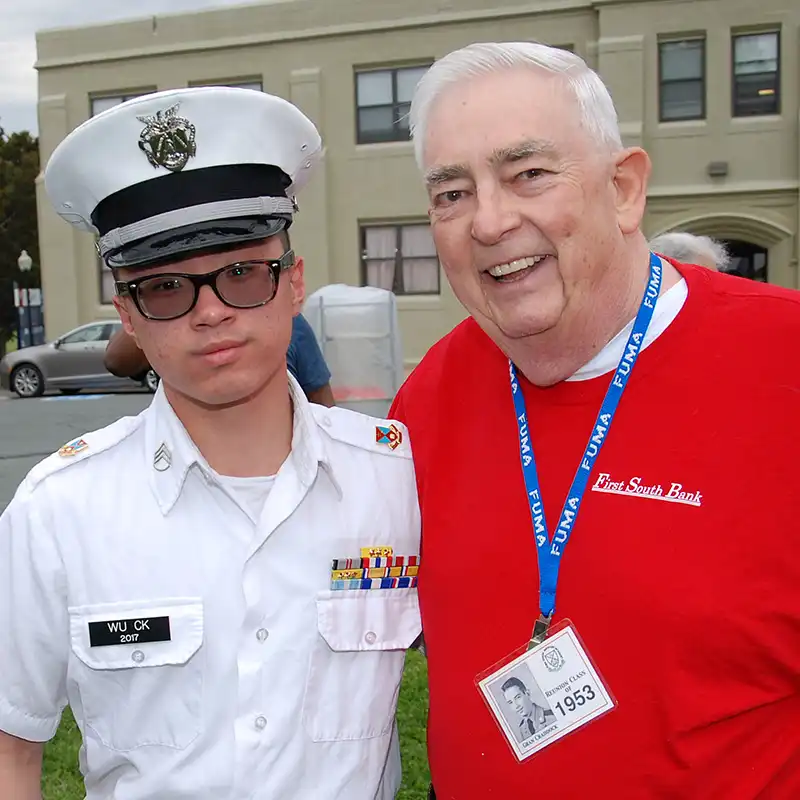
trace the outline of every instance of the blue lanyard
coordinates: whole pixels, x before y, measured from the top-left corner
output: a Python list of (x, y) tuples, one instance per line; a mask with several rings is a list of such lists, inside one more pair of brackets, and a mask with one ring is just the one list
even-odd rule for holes
[(520, 455), (537, 548), (540, 580), (539, 589), (540, 617), (536, 624), (530, 647), (543, 641), (555, 608), (556, 590), (561, 559), (571, 534), (588, 482), (590, 474), (612, 422), (628, 380), (642, 347), (646, 333), (651, 321), (660, 291), (662, 276), (662, 267), (658, 257), (651, 252), (649, 280), (623, 354), (606, 393), (591, 435), (571, 486), (552, 540), (547, 531), (539, 479), (529, 436), (529, 429), (525, 403), (514, 364), (509, 362), (511, 387), (519, 433)]

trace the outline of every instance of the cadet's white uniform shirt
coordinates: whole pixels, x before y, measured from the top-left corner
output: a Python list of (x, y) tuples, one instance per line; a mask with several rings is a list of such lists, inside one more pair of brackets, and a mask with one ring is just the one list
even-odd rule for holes
[[(418, 555), (420, 525), (414, 473), (406, 433), (395, 450), (377, 441), (375, 419), (344, 410), (310, 405), (292, 380), (295, 409), (292, 453), (271, 484), (262, 486), (265, 499), (259, 518), (239, 492), (225, 488), (195, 448), (160, 389), (147, 411), (83, 437), (89, 448), (71, 457), (54, 454), (31, 471), (0, 520), (0, 729), (23, 739), (45, 741), (55, 734), (63, 707), (69, 702), (84, 737), (80, 760), (89, 800), (391, 800), (400, 785), (399, 747), (393, 719), (406, 650), (421, 632), (416, 589), (330, 590), (332, 559), (360, 556), (361, 547), (392, 546), (396, 555)], [(109, 638), (126, 643), (96, 644)]]

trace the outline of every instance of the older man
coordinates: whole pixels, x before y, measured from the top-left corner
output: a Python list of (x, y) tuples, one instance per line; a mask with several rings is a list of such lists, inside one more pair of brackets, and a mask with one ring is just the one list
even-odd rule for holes
[[(432, 228), (443, 269), (470, 317), (431, 349), (400, 392), (393, 412), (407, 423), (413, 444), (424, 524), (420, 594), (430, 674), (429, 753), (438, 800), (526, 797), (544, 790), (565, 798), (791, 798), (800, 796), (800, 563), (796, 555), (800, 496), (793, 484), (800, 441), (800, 363), (790, 343), (800, 340), (800, 295), (652, 256), (641, 231), (650, 163), (642, 148), (622, 146), (613, 103), (602, 81), (574, 54), (531, 43), (473, 44), (436, 62), (417, 88), (411, 115), (417, 153), (429, 193)], [(526, 752), (516, 747), (490, 699), (510, 663), (524, 658), (555, 712), (556, 725)]]

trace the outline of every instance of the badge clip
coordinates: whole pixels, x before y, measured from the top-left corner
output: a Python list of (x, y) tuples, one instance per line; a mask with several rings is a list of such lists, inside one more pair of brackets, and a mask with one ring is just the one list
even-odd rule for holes
[(528, 644), (527, 650), (530, 650), (544, 642), (548, 632), (552, 618), (552, 613), (549, 615), (540, 614), (539, 618), (536, 622), (533, 631), (532, 636)]

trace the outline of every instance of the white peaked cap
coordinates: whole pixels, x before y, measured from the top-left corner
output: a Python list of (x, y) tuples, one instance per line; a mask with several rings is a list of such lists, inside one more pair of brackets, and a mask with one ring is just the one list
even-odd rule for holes
[(97, 234), (100, 253), (110, 266), (141, 266), (176, 259), (198, 251), (266, 238), (291, 225), (296, 206), (295, 195), (307, 182), (322, 152), (322, 141), (314, 124), (295, 106), (281, 98), (258, 91), (226, 87), (201, 87), (158, 92), (122, 103), (86, 121), (66, 137), (53, 152), (44, 172), (45, 189), (58, 214), (77, 228)]

